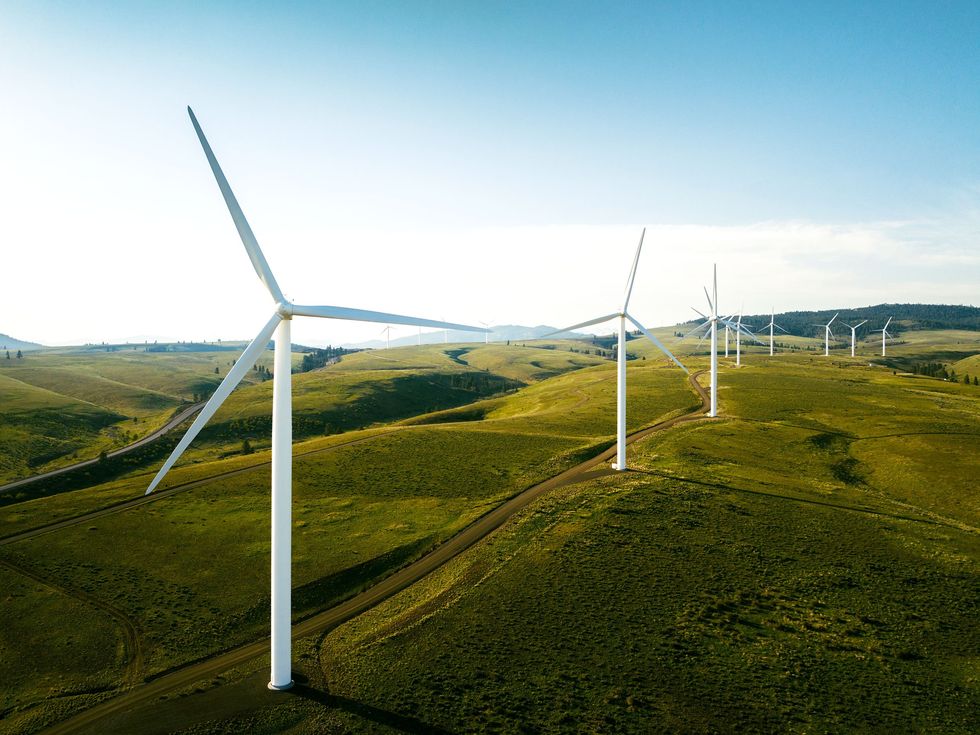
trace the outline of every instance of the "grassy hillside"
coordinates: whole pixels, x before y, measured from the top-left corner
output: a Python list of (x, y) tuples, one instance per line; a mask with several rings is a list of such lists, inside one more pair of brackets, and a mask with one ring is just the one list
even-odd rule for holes
[[(474, 727), (503, 731), (696, 732), (761, 731), (818, 732), (884, 731), (975, 732), (980, 726), (980, 641), (973, 613), (980, 601), (980, 491), (980, 454), (963, 449), (980, 441), (980, 394), (954, 385), (896, 377), (866, 368), (768, 360), (752, 368), (727, 372), (722, 421), (685, 426), (638, 445), (636, 472), (555, 493), (461, 560), (327, 637), (318, 649), (321, 684), (337, 697), (454, 733)], [(354, 714), (297, 707), (264, 713), (260, 723), (305, 722), (298, 732), (356, 727), (382, 732)]]
[(3, 406), (0, 417), (0, 480), (30, 472), (59, 457), (70, 456), (91, 447), (99, 446), (104, 437), (104, 432), (117, 425), (124, 418), (113, 411), (48, 390), (27, 384), (8, 376), (8, 371), (0, 371), (0, 395)]
[[(0, 447), (0, 483), (63, 466), (124, 445), (156, 430), (185, 404), (208, 396), (225, 376), (237, 354), (226, 352), (147, 353), (141, 349), (112, 351), (44, 350), (7, 360), (0, 357), (0, 404), (15, 407), (0, 417), (0, 425), (6, 439)], [(245, 384), (262, 382), (257, 373), (246, 377)], [(260, 362), (271, 367), (271, 351)]]
[[(611, 443), (614, 421), (612, 364), (559, 376), (553, 395), (571, 395), (559, 410), (543, 399), (549, 380), (495, 401), (495, 418), (487, 421), (376, 429), (297, 443), (294, 452), (294, 606), (298, 618), (346, 597), (440, 542), (503, 500)], [(141, 633), (141, 675), (150, 675), (261, 635), (268, 625), (268, 454), (258, 454), (178, 467), (166, 481), (165, 487), (204, 478), (207, 482), (182, 494), (27, 541), (0, 546), (0, 558), (43, 578), (57, 579), (64, 590), (94, 595), (110, 604)], [(81, 693), (73, 675), (54, 657), (38, 654), (31, 667), (59, 690), (80, 692), (47, 704), (51, 690), (35, 687), (36, 677), (15, 677), (12, 668), (0, 671), (3, 680), (21, 682), (6, 689), (0, 710), (12, 713), (0, 732), (28, 730), (66, 706), (80, 707), (97, 695)], [(0, 513), (0, 537), (141, 494), (150, 477), (145, 474), (74, 493), (17, 504)], [(636, 402), (632, 425), (648, 423), (697, 403), (679, 371), (641, 367), (631, 370)], [(5, 661), (25, 657), (13, 630), (0, 636)], [(129, 675), (118, 657), (113, 680), (120, 686)], [(119, 555), (120, 542), (128, 544), (134, 553)], [(84, 645), (117, 646), (106, 639)]]
[[(178, 712), (215, 713), (220, 722), (197, 724), (186, 733), (250, 732), (529, 731), (551, 732), (884, 731), (975, 732), (980, 705), (978, 638), (973, 612), (980, 603), (980, 495), (974, 485), (980, 470), (980, 392), (972, 387), (896, 373), (858, 358), (755, 354), (739, 369), (722, 359), (721, 419), (677, 427), (631, 447), (632, 471), (553, 492), (466, 554), (384, 604), (324, 637), (298, 642), (295, 661), (321, 695), (267, 700), (246, 692), (263, 687), (262, 660), (199, 686), (236, 700), (242, 715), (219, 714), (205, 694), (172, 701)], [(294, 598), (297, 618), (340, 600), (424, 552), (505, 498), (612, 443), (615, 365), (605, 361), (500, 396), (387, 426), (301, 442), (295, 446)], [(184, 492), (30, 540), (0, 546), (0, 560), (40, 579), (56, 580), (67, 599), (88, 594), (113, 625), (77, 642), (101, 650), (104, 686), (113, 687), (260, 636), (267, 627), (268, 454), (179, 466), (164, 485), (203, 481)], [(53, 626), (57, 608), (45, 602), (37, 616), (0, 631), (0, 678), (11, 683), (0, 702), (0, 732), (29, 732), (103, 696), (51, 651), (28, 656), (33, 625)], [(634, 429), (697, 404), (681, 373), (636, 344), (629, 370), (629, 425)], [(150, 476), (143, 474), (86, 490), (19, 504), (0, 511), (0, 537), (139, 494)], [(361, 370), (331, 366), (340, 377), (416, 372), (422, 359), (432, 369), (466, 375), (477, 349), (464, 354), (364, 355)], [(139, 631), (141, 668), (135, 675), (123, 654), (127, 624)], [(395, 357), (406, 360), (402, 371), (380, 365)], [(122, 541), (146, 553), (118, 554)]]

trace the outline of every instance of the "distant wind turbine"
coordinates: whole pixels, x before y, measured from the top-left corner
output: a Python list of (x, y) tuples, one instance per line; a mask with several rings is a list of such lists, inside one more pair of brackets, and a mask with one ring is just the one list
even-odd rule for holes
[(771, 321), (767, 326), (770, 331), (770, 356), (773, 356), (774, 352), (774, 329), (779, 329), (788, 335), (788, 331), (775, 323), (774, 318), (774, 307), (771, 307)]
[(385, 327), (382, 331), (385, 335), (386, 345), (385, 349), (388, 350), (390, 347), (390, 335), (391, 325)]
[(489, 334), (493, 331), (490, 327), (490, 324), (486, 322), (480, 321), (480, 323), (486, 328), (485, 333), (485, 344), (489, 344)]
[(756, 336), (747, 325), (742, 324), (742, 309), (740, 309), (734, 331), (736, 336), (736, 366), (740, 366), (740, 338), (743, 333), (750, 337), (756, 342), (760, 344), (763, 344)]
[(711, 384), (709, 417), (717, 417), (718, 361), (718, 323), (737, 330), (745, 328), (730, 321), (732, 317), (721, 317), (718, 312), (717, 277), (717, 268), (715, 264), (713, 274), (713, 290), (711, 296), (705, 287), (704, 292), (709, 305), (710, 315), (706, 315), (692, 307), (693, 310), (705, 319), (703, 323), (697, 326), (681, 339), (688, 337), (707, 327), (708, 329), (701, 339), (710, 334), (711, 354), (711, 365), (710, 376)]
[(615, 470), (622, 471), (627, 469), (626, 454), (626, 321), (628, 320), (638, 329), (665, 355), (687, 373), (687, 369), (655, 336), (627, 311), (645, 235), (644, 227), (628, 278), (623, 305), (620, 311), (609, 314), (542, 335), (542, 338), (606, 322), (618, 318), (619, 323), (617, 361), (617, 445), (616, 462), (612, 465)]
[(334, 306), (297, 306), (285, 298), (192, 110), (188, 107), (190, 118), (253, 267), (275, 302), (275, 311), (236, 362), (149, 485), (146, 494), (151, 493), (193, 440), (267, 348), (270, 340), (275, 335), (272, 423), (272, 447), (271, 640), (271, 668), (270, 689), (281, 690), (291, 688), (291, 491), (292, 487), (291, 352), (290, 324), (293, 316), (303, 316), (383, 323), (453, 328), (482, 333), (482, 328), (393, 314)]
[(833, 318), (826, 324), (816, 324), (813, 326), (820, 326), (824, 327), (825, 331), (825, 356), (829, 356), (829, 340), (833, 335), (830, 327), (833, 322), (837, 318), (838, 314), (835, 314)]
[(869, 320), (864, 320), (853, 326), (844, 323), (844, 326), (849, 328), (852, 332), (851, 341), (851, 357), (855, 357), (856, 330)]
[(882, 332), (882, 356), (886, 356), (886, 339), (893, 336), (887, 332), (887, 328), (892, 320), (892, 317), (889, 317), (884, 327), (880, 330), (873, 330)]

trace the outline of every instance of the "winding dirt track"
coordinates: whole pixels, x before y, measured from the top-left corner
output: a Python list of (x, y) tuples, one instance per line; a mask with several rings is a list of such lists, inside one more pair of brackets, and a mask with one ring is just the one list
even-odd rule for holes
[[(202, 409), (205, 403), (201, 402), (190, 406), (181, 411), (160, 428), (135, 442), (126, 446), (107, 453), (107, 458), (112, 458), (126, 454), (158, 439), (181, 424), (187, 419)], [(100, 459), (94, 458), (29, 477), (20, 479), (0, 486), (0, 493), (8, 492), (40, 480), (68, 473), (83, 467), (89, 466), (97, 463)]]
[[(611, 468), (599, 466), (614, 458), (616, 449), (614, 445), (602, 453), (524, 491), (480, 518), (426, 555), (347, 601), (294, 624), (292, 628), (293, 638), (300, 638), (325, 632), (346, 622), (421, 579), (503, 525), (510, 517), (542, 495), (564, 486), (615, 473)], [(126, 691), (44, 731), (49, 735), (99, 730), (99, 723), (107, 719), (158, 699), (164, 695), (183, 688), (266, 654), (269, 646), (268, 638), (257, 641), (173, 671)], [(701, 400), (701, 406), (687, 413), (664, 421), (630, 435), (627, 439), (628, 444), (681, 423), (703, 419), (710, 398), (697, 379), (705, 370), (690, 375), (689, 380)], [(212, 479), (197, 481), (164, 492), (183, 490)], [(9, 537), (0, 543), (9, 542), (18, 537)], [(124, 508), (114, 507), (107, 512), (115, 512)], [(73, 519), (72, 524), (82, 519)]]

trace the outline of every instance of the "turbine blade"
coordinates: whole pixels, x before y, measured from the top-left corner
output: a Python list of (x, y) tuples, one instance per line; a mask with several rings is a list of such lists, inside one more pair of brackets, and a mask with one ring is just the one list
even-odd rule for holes
[(708, 292), (706, 287), (704, 287), (704, 291), (706, 298), (707, 301), (709, 305), (709, 309), (714, 313), (714, 306), (712, 302), (711, 297)]
[(892, 320), (892, 317), (889, 317), (883, 329), (886, 330)]
[(861, 327), (863, 324), (867, 323), (868, 320), (864, 320), (860, 322), (854, 327), (856, 329)]
[(641, 236), (635, 255), (631, 270), (628, 278), (624, 301), (623, 311), (625, 312), (628, 306), (632, 291), (639, 260), (645, 235), (645, 226), (642, 231)]
[(828, 328), (830, 324), (832, 324), (839, 314), (840, 313), (836, 314), (835, 314), (833, 318), (828, 322)]
[(664, 354), (682, 369), (685, 373), (689, 373), (688, 369), (667, 349), (657, 337), (647, 330), (644, 326), (627, 313), (627, 318)]
[(147, 495), (151, 493), (205, 425), (246, 374), (253, 366), (267, 346), (282, 317), (277, 312), (269, 321), (250, 344), (246, 348), (204, 407), (156, 475), (146, 491)]
[(789, 334), (788, 330), (785, 329), (778, 325), (774, 324), (773, 326), (777, 329), (778, 329), (785, 333)]
[(292, 310), (293, 315), (371, 322), (408, 325), (484, 333), (491, 331), (480, 327), (388, 313), (332, 306), (293, 305)]
[(706, 326), (710, 325), (711, 321), (710, 318), (698, 326), (693, 329), (682, 337), (679, 339), (681, 340), (685, 339), (690, 336), (702, 329)]
[(618, 313), (614, 313), (608, 315), (570, 326), (559, 330), (554, 331), (542, 336), (541, 338), (551, 336), (565, 332), (571, 331), (588, 326), (590, 326), (608, 321), (621, 315)]
[(703, 318), (704, 319), (709, 319), (709, 317), (697, 309), (693, 307), (691, 307), (693, 311)]
[(191, 108), (187, 107), (188, 112), (196, 132), (233, 220), (257, 275), (269, 291), (276, 303), (286, 301), (237, 200), (229, 185), (203, 132)]

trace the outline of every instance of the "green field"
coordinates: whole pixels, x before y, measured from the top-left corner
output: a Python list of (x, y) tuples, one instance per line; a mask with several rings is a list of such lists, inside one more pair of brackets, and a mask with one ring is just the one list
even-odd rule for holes
[[(722, 359), (719, 419), (681, 425), (630, 446), (631, 473), (586, 482), (545, 495), (491, 536), (415, 585), (325, 636), (296, 642), (296, 662), (318, 695), (268, 699), (244, 693), (264, 686), (261, 659), (194, 688), (208, 691), (159, 704), (173, 715), (196, 713), (188, 733), (305, 732), (976, 732), (980, 727), (980, 627), (975, 622), (980, 580), (980, 389), (871, 366), (866, 358), (747, 352), (741, 369)], [(330, 404), (343, 398), (329, 383), (370, 392), (369, 373), (383, 386), (395, 374), (488, 372), (531, 384), (518, 391), (369, 428), (301, 441), (294, 448), (294, 605), (297, 618), (328, 607), (418, 556), (503, 500), (611, 444), (614, 419), (614, 364), (565, 349), (447, 346), (360, 353), (308, 376), (295, 401)], [(163, 486), (202, 481), (184, 492), (32, 539), (0, 546), (0, 571), (11, 578), (4, 611), (33, 610), (0, 633), (0, 678), (7, 682), (0, 705), (0, 732), (31, 732), (138, 680), (260, 637), (268, 626), (268, 455), (264, 452), (212, 461), (176, 467)], [(629, 427), (631, 431), (699, 405), (680, 373), (639, 340), (629, 343)], [(150, 469), (103, 485), (10, 506), (0, 513), (0, 538), (140, 494), (150, 476)], [(76, 637), (36, 643), (39, 633), (70, 614), (89, 621)], [(908, 356), (950, 351), (962, 336), (941, 335)], [(139, 631), (139, 670), (134, 672), (126, 630)], [(152, 722), (159, 710), (151, 708), (134, 721)], [(590, 361), (598, 364), (546, 377)]]
[[(0, 483), (67, 465), (128, 444), (157, 429), (190, 401), (208, 396), (230, 368), (237, 352), (145, 352), (141, 349), (112, 351), (40, 351), (21, 359), (0, 360), (0, 402), (9, 407), (0, 417), (0, 437), (6, 445), (0, 456)], [(600, 358), (567, 352), (569, 342), (562, 351), (492, 345), (464, 346), (444, 345), (353, 353), (322, 369), (293, 375), (294, 435), (299, 439), (338, 433), (464, 404), (580, 367), (605, 363)], [(259, 449), (269, 446), (272, 384), (251, 371), (212, 421), (186, 458), (191, 461), (208, 461), (240, 451), (243, 438)], [(272, 364), (271, 350), (258, 361), (267, 369)], [(151, 453), (147, 462), (158, 462), (162, 459)], [(302, 356), (296, 353), (292, 362), (298, 366)]]
[[(0, 359), (0, 403), (6, 408), (0, 415), (0, 437), (5, 449), (0, 454), (0, 483), (67, 465), (131, 443), (160, 427), (183, 406), (213, 390), (227, 372), (236, 352), (153, 353), (138, 349), (112, 352), (45, 350), (31, 352), (19, 359)], [(271, 351), (263, 362), (271, 366)]]
[[(430, 578), (330, 635), (318, 649), (320, 684), (334, 695), (452, 732), (469, 730), (468, 722), (492, 731), (595, 732), (976, 732), (980, 725), (980, 631), (974, 615), (980, 600), (980, 494), (975, 479), (980, 476), (980, 392), (941, 382), (904, 378), (864, 367), (831, 368), (817, 358), (765, 360), (723, 375), (723, 420), (678, 428), (638, 444), (636, 473), (582, 485), (543, 500), (506, 529)], [(300, 721), (338, 732), (361, 723), (348, 713), (297, 708), (265, 711), (259, 722)]]
[[(446, 422), (372, 429), (299, 442), (294, 448), (294, 607), (297, 618), (331, 605), (423, 553), (505, 499), (611, 444), (614, 421), (614, 365), (602, 360), (599, 366), (570, 373), (492, 401), (495, 417), (486, 421)], [(141, 678), (261, 636), (268, 624), (268, 454), (258, 453), (184, 465), (171, 472), (163, 487), (210, 477), (207, 482), (178, 495), (33, 539), (0, 546), (0, 558), (39, 577), (57, 579), (66, 592), (102, 596), (140, 631)], [(140, 495), (150, 479), (148, 471), (92, 488), (8, 506), (0, 517), (0, 537)], [(631, 371), (635, 405), (630, 423), (638, 427), (698, 404), (679, 370), (639, 366)], [(47, 689), (37, 689), (34, 679), (0, 671), (4, 680), (19, 682), (5, 689), (0, 712), (10, 712), (8, 729), (28, 728), (69, 706), (82, 707), (99, 694), (59, 695), (56, 709)], [(76, 691), (72, 672), (63, 670), (56, 656), (39, 656), (31, 663), (41, 676), (58, 682), (59, 691)], [(19, 636), (0, 634), (5, 661), (24, 658)], [(540, 352), (560, 368), (569, 363), (542, 350), (514, 348), (515, 362), (530, 365), (526, 354)], [(307, 374), (325, 383), (333, 373), (341, 386), (349, 374), (330, 369)], [(115, 687), (127, 682), (124, 656), (115, 658)], [(119, 555), (120, 539), (127, 539), (129, 554)], [(379, 384), (388, 379), (387, 370), (375, 370)], [(333, 400), (331, 390), (323, 389), (323, 401)], [(363, 381), (367, 370), (349, 371)]]

